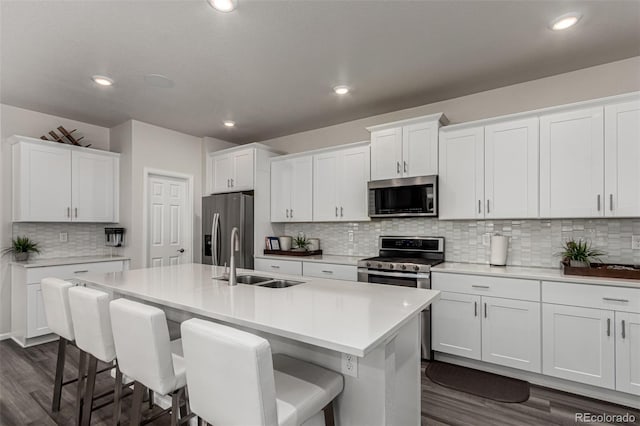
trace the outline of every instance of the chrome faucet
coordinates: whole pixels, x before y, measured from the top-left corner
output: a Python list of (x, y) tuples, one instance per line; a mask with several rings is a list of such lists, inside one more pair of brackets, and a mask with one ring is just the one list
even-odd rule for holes
[(238, 228), (234, 227), (231, 232), (231, 242), (230, 261), (228, 285), (233, 286), (237, 285), (237, 279), (235, 259), (235, 252), (239, 252), (240, 248), (240, 245), (238, 233)]

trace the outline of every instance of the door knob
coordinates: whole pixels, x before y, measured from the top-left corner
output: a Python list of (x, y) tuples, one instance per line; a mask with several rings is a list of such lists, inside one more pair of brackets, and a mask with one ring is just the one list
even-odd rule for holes
[(183, 248), (179, 249), (178, 248), (177, 252), (182, 253), (186, 252), (185, 251), (185, 249)]

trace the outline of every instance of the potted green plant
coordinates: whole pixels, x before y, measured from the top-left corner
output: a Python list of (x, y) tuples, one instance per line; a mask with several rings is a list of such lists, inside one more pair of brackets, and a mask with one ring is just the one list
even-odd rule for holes
[(13, 253), (16, 261), (27, 261), (31, 253), (40, 253), (38, 243), (25, 236), (19, 236), (12, 240), (12, 246), (3, 250), (3, 254)]
[(299, 236), (295, 237), (293, 241), (296, 248), (292, 250), (299, 251), (307, 251), (308, 247), (310, 244), (309, 240), (303, 235), (297, 235)]
[(593, 248), (591, 243), (580, 239), (577, 241), (572, 239), (565, 242), (563, 246), (563, 250), (560, 254), (562, 257), (564, 263), (572, 267), (590, 267), (592, 261), (602, 262), (599, 257), (605, 255), (603, 251)]

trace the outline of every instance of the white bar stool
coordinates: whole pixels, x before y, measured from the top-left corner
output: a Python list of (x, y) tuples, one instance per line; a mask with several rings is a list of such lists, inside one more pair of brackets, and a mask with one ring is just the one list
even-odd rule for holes
[(135, 381), (130, 420), (132, 425), (141, 425), (141, 408), (145, 387), (161, 395), (172, 395), (172, 407), (145, 421), (145, 423), (151, 422), (167, 412), (171, 412), (171, 425), (186, 423), (192, 417), (185, 392), (186, 383), (185, 368), (180, 339), (171, 343), (165, 313), (157, 308), (125, 299), (118, 299), (110, 302), (111, 322), (118, 364), (123, 374)]
[(187, 373), (187, 380), (191, 408), (198, 417), (215, 426), (244, 425), (262, 426), (285, 425), (300, 425), (324, 410), (325, 425), (334, 425), (333, 401), (342, 392), (344, 381), (342, 375), (322, 367), (283, 355), (276, 354), (272, 357), (270, 345), (267, 339), (223, 325), (197, 319), (191, 319), (182, 323), (181, 329)]
[(77, 381), (78, 385), (76, 399), (76, 419), (79, 423), (80, 415), (79, 409), (82, 395), (81, 384), (85, 369), (86, 363), (86, 355), (81, 349), (79, 355), (78, 378), (64, 382), (63, 380), (66, 357), (66, 348), (69, 343), (73, 344), (75, 336), (70, 309), (68, 293), (70, 288), (74, 287), (74, 284), (68, 282), (57, 278), (45, 278), (41, 280), (41, 287), (45, 316), (47, 320), (48, 327), (56, 334), (60, 336), (58, 344), (57, 358), (52, 401), (52, 411), (56, 412), (60, 410), (60, 406), (62, 387)]
[[(70, 310), (78, 348), (89, 354), (88, 371), (81, 416), (81, 425), (89, 425), (91, 421), (91, 414), (93, 410), (100, 408), (111, 403), (111, 400), (93, 408), (93, 402), (111, 393), (110, 391), (96, 396), (94, 394), (98, 360), (111, 365), (116, 358), (115, 346), (113, 339), (109, 306), (110, 297), (108, 293), (80, 286), (68, 289)], [(116, 381), (113, 393), (114, 413), (114, 425), (118, 424), (120, 416), (120, 401), (122, 393), (122, 374), (116, 364)]]

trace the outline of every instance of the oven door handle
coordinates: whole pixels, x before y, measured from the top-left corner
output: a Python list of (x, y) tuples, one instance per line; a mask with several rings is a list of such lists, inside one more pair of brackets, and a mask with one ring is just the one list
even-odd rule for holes
[(394, 277), (423, 279), (430, 279), (430, 273), (413, 273), (393, 272), (373, 270), (368, 269), (364, 268), (359, 268), (357, 272), (373, 276), (383, 276)]

